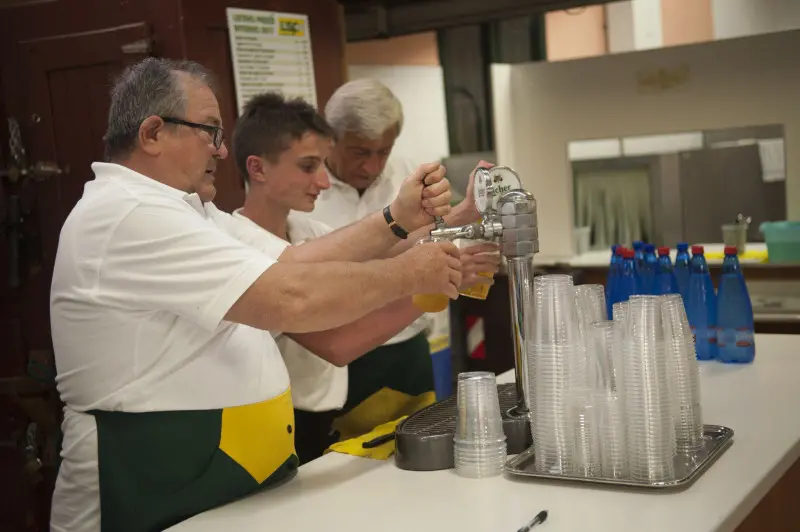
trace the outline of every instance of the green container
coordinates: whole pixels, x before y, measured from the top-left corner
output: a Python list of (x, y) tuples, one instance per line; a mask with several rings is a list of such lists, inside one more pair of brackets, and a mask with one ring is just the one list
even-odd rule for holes
[(769, 262), (782, 264), (791, 263), (800, 263), (800, 222), (796, 221), (783, 221), (779, 222), (765, 222), (760, 225), (760, 231), (765, 237), (768, 252)]

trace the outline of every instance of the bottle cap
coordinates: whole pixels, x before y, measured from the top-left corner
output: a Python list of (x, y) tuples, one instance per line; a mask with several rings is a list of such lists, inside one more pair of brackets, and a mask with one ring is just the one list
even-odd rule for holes
[(632, 245), (634, 250), (640, 250), (644, 244), (642, 241), (634, 241)]
[(691, 251), (693, 255), (703, 255), (704, 253), (704, 247), (701, 245), (694, 245), (691, 247)]
[(679, 242), (677, 245), (677, 250), (680, 251), (684, 251), (688, 250), (688, 243), (684, 242)]
[(735, 246), (725, 246), (724, 249), (724, 254), (727, 255), (737, 255), (737, 247)]
[(666, 247), (659, 247), (658, 250), (658, 256), (668, 256), (670, 253), (670, 248)]
[(611, 246), (611, 250), (612, 254), (616, 254), (616, 250), (620, 247), (619, 244), (614, 244)]
[(655, 245), (653, 244), (646, 244), (645, 243), (644, 248), (645, 253), (654, 253), (655, 251)]
[(625, 249), (623, 252), (623, 257), (626, 259), (633, 259), (635, 256), (635, 254), (633, 250), (629, 249)]
[(618, 247), (616, 249), (615, 254), (624, 258), (625, 253), (626, 249), (624, 246), (620, 245), (618, 245)]

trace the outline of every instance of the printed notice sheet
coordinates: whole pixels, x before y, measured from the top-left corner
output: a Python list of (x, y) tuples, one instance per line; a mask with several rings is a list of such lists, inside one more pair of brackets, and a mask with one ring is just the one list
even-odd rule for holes
[(279, 92), (288, 98), (300, 97), (316, 107), (316, 91), (308, 19), (306, 15), (234, 8), (226, 8), (238, 109), (240, 115), (245, 104), (255, 95), (266, 92)]

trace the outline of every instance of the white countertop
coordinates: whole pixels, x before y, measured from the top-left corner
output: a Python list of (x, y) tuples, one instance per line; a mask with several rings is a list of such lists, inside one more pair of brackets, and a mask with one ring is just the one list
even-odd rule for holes
[[(197, 516), (170, 529), (174, 532), (267, 531), (351, 532), (357, 530), (386, 532), (416, 530), (427, 532), (465, 531), (476, 532), (514, 532), (544, 508), (549, 511), (548, 522), (533, 530), (545, 532), (605, 531), (612, 532), (701, 532), (732, 531), (800, 456), (800, 388), (797, 384), (800, 373), (800, 357), (795, 336), (756, 335), (756, 363), (746, 366), (729, 366), (718, 363), (705, 363), (700, 367), (705, 423), (729, 426), (735, 431), (734, 444), (687, 490), (675, 493), (632, 491), (573, 484), (515, 480), (501, 477), (478, 480), (460, 478), (452, 470), (433, 472), (411, 472), (398, 469), (392, 461), (377, 461), (332, 453), (301, 467), (296, 477), (284, 485)], [(501, 380), (511, 380), (506, 373)]]
[[(551, 266), (557, 264), (564, 264), (575, 267), (606, 267), (610, 264), (611, 253), (610, 248), (607, 249), (591, 251), (571, 257), (554, 257), (541, 254), (537, 254), (534, 259), (534, 265)], [(724, 245), (720, 243), (707, 243), (705, 244), (699, 244), (704, 246), (706, 253), (724, 253)], [(747, 243), (746, 251), (766, 251), (766, 243)], [(742, 264), (748, 264), (768, 266), (768, 263), (753, 262), (746, 260), (742, 260)], [(722, 264), (722, 259), (708, 259), (709, 264)], [(671, 258), (674, 263), (677, 251), (673, 247), (671, 250)]]

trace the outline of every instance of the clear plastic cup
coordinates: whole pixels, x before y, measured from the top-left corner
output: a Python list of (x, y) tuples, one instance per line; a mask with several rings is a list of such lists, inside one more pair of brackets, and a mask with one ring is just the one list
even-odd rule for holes
[(605, 297), (605, 290), (603, 286), (598, 284), (588, 284), (584, 285), (575, 286), (576, 300), (579, 316), (584, 323), (588, 324), (607, 319)]
[[(446, 310), (449, 306), (449, 297), (445, 294), (439, 293), (437, 294), (414, 294), (412, 297), (412, 302), (420, 311), (428, 313), (437, 313)], [(417, 241), (415, 245), (424, 245), (438, 241), (430, 237), (426, 237)]]
[(697, 361), (694, 340), (680, 296), (672, 295), (663, 297), (662, 306), (664, 327), (666, 336), (666, 350), (671, 400), (671, 409), (674, 424), (677, 450), (683, 452), (699, 451), (704, 446), (702, 413), (699, 374), (699, 366)]
[(606, 320), (592, 322), (590, 332), (591, 343), (587, 344), (587, 356), (594, 362), (588, 366), (598, 372), (594, 378), (595, 388), (607, 391), (612, 391), (616, 390), (616, 385), (615, 366), (613, 358), (614, 330), (614, 322)]
[(457, 386), (457, 408), (456, 431), (454, 438), (454, 456), (456, 472), (463, 477), (480, 478), (502, 474), (506, 456), (506, 439), (503, 429), (495, 374), (488, 372), (467, 372), (459, 374)]
[(534, 327), (533, 340), (535, 344), (544, 346), (557, 345), (574, 345), (577, 340), (577, 319), (574, 289), (571, 276), (565, 275), (542, 275), (534, 278)]
[(598, 414), (594, 404), (592, 391), (588, 390), (581, 392), (572, 393), (569, 415), (572, 426), (572, 457), (573, 475), (584, 477), (598, 477), (601, 473), (601, 462)]
[(602, 476), (606, 478), (619, 479), (627, 478), (629, 474), (628, 467), (628, 452), (626, 440), (626, 422), (624, 414), (623, 402), (616, 393), (597, 394), (594, 398), (594, 404), (598, 414), (599, 426), (601, 465)]
[(626, 319), (628, 310), (628, 301), (614, 303), (612, 310), (612, 317), (613, 321), (624, 321)]
[(674, 459), (676, 444), (666, 347), (667, 341), (662, 313), (663, 299), (657, 296), (632, 296), (629, 300), (622, 351), (622, 361), (624, 372), (625, 417), (627, 424), (626, 434), (628, 453), (628, 464), (631, 478), (650, 482), (672, 480), (675, 474)]

